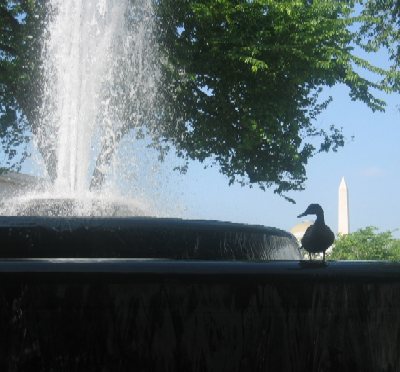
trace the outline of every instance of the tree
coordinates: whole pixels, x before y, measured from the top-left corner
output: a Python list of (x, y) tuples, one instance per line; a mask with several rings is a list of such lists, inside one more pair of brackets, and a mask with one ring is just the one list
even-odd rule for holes
[(399, 70), (400, 70), (400, 0), (370, 0), (365, 2), (365, 5), (361, 13), (362, 23), (358, 37), (358, 43), (366, 52), (376, 52), (383, 48), (388, 52), (390, 66), (389, 73), (386, 78), (386, 83), (390, 86), (394, 86), (398, 91), (400, 86)]
[(342, 235), (337, 238), (334, 247), (329, 255), (329, 259), (338, 260), (393, 260), (397, 261), (400, 260), (400, 240), (394, 238), (391, 231), (382, 232), (378, 232), (377, 228), (373, 227), (367, 227), (347, 235)]
[[(331, 99), (322, 102), (319, 95), (324, 87), (340, 83), (349, 86), (351, 99), (363, 101), (373, 110), (384, 110), (384, 103), (371, 92), (375, 89), (388, 91), (399, 88), (394, 84), (397, 72), (383, 70), (356, 56), (354, 52), (355, 42), (364, 46), (366, 36), (351, 27), (356, 22), (376, 22), (367, 13), (357, 17), (354, 12), (357, 1), (299, 0), (155, 0), (159, 29), (159, 39), (163, 76), (161, 110), (156, 114), (160, 121), (159, 133), (152, 133), (155, 145), (164, 151), (172, 144), (181, 158), (216, 164), (232, 183), (257, 185), (263, 189), (271, 186), (276, 193), (283, 195), (290, 190), (301, 190), (306, 177), (306, 165), (309, 159), (319, 152), (335, 151), (345, 143), (340, 129), (332, 126), (329, 131), (318, 128), (316, 120), (320, 112), (325, 109)], [(11, 59), (4, 58), (5, 50), (2, 46), (1, 64), (13, 69), (12, 74), (5, 73), (0, 76), (1, 105), (28, 123), (35, 133), (36, 112), (41, 96), (36, 84), (41, 70), (26, 56), (37, 53), (41, 25), (45, 17), (43, 2), (1, 0), (0, 22), (9, 17), (19, 35), (15, 40), (9, 40), (8, 46), (16, 47), (10, 53)], [(50, 162), (54, 157), (49, 149), (39, 148), (47, 161), (49, 173), (55, 178), (54, 168)], [(3, 120), (19, 134), (23, 133), (12, 118), (2, 114)], [(376, 82), (365, 78), (364, 71), (373, 71), (377, 77)], [(393, 18), (390, 35), (395, 36), (397, 18)], [(101, 184), (102, 174), (98, 173), (98, 180), (93, 183)], [(33, 79), (26, 79), (27, 67)]]
[[(336, 150), (345, 143), (342, 133), (334, 126), (329, 133), (315, 127), (315, 119), (328, 103), (318, 101), (319, 95), (323, 87), (343, 83), (349, 87), (352, 99), (364, 101), (373, 110), (383, 110), (384, 103), (372, 95), (371, 88), (386, 89), (383, 82), (372, 82), (359, 74), (358, 67), (373, 71), (383, 77), (386, 73), (354, 55), (353, 49), (356, 33), (351, 31), (349, 26), (361, 18), (352, 16), (354, 2), (342, 1), (224, 1), (180, 1), (178, 7), (175, 0), (168, 14), (168, 1), (162, 3), (162, 19), (176, 22), (163, 25), (164, 42), (174, 74), (174, 103), (178, 103), (183, 118), (174, 129), (178, 134), (169, 136), (180, 153), (190, 159), (204, 160), (211, 157), (231, 182), (258, 184), (261, 188), (275, 186), (275, 192), (281, 194), (289, 190), (302, 189), (306, 174), (305, 166), (310, 158), (318, 152)], [(317, 138), (322, 138), (319, 147), (315, 144)]]
[[(29, 140), (28, 132), (35, 132), (35, 122), (37, 111), (40, 106), (40, 69), (38, 64), (40, 52), (40, 37), (43, 27), (45, 16), (45, 2), (37, 2), (33, 0), (18, 0), (14, 1), (0, 0), (0, 140), (3, 152), (7, 155), (3, 169), (19, 169), (21, 163), (28, 155), (24, 146)], [(18, 149), (21, 157), (17, 157)]]

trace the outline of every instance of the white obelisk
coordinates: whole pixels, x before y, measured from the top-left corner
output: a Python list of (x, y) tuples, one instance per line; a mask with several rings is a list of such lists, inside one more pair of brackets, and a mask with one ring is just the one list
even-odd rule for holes
[(349, 233), (349, 212), (348, 195), (348, 191), (346, 183), (343, 176), (339, 186), (338, 214), (338, 234), (345, 235)]

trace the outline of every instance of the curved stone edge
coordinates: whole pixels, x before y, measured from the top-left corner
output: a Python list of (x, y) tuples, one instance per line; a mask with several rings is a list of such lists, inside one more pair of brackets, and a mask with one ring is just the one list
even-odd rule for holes
[(219, 260), (224, 259), (259, 260), (282, 259), (300, 259), (300, 255), (297, 243), (292, 234), (276, 228), (217, 221), (142, 217), (85, 218), (55, 217), (0, 217), (0, 257), (9, 258), (69, 257), (74, 258), (84, 257), (101, 258), (157, 258), (180, 259), (200, 259)]

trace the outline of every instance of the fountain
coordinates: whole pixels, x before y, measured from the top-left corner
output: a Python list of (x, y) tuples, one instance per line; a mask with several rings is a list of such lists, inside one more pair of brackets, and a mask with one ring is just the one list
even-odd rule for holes
[[(394, 371), (399, 364), (398, 352), (400, 314), (396, 310), (400, 305), (400, 266), (396, 265), (330, 263), (326, 265), (299, 263), (300, 256), (297, 243), (291, 234), (275, 228), (215, 221), (199, 221), (157, 217), (157, 210), (148, 201), (119, 192), (117, 187), (127, 183), (123, 173), (114, 178), (115, 170), (132, 161), (132, 152), (125, 156), (119, 145), (128, 138), (129, 150), (143, 148), (137, 138), (157, 138), (162, 128), (157, 111), (160, 77), (154, 31), (153, 0), (49, 0), (50, 20), (45, 33), (43, 52), (43, 105), (40, 109), (40, 123), (35, 140), (50, 180), (46, 189), (18, 196), (3, 203), (0, 221), (0, 369), (11, 371), (85, 370), (192, 371), (332, 370), (349, 369)], [(132, 195), (143, 194), (136, 188)]]
[[(45, 214), (64, 216), (85, 215), (107, 216), (114, 201), (122, 199), (117, 183), (129, 182), (121, 172), (112, 179), (114, 169), (121, 169), (122, 165), (116, 162), (135, 164), (131, 151), (127, 154), (122, 154), (119, 145), (123, 139), (130, 138), (136, 147), (137, 137), (157, 131), (155, 103), (157, 99), (159, 72), (154, 38), (152, 2), (147, 0), (133, 2), (105, 0), (97, 1), (63, 1), (51, 0), (49, 4), (49, 22), (44, 33), (42, 64), (43, 85), (42, 89), (43, 103), (39, 111), (34, 140), (37, 148), (43, 157), (44, 167), (51, 181), (46, 189), (7, 202), (6, 214), (38, 215)], [(126, 216), (130, 205), (134, 205), (130, 215), (145, 215), (154, 214), (154, 210), (145, 210), (139, 207), (140, 201), (128, 201), (125, 194), (125, 208), (120, 212)], [(132, 193), (140, 194), (135, 188)], [(49, 208), (53, 203), (55, 211)], [(111, 215), (120, 214), (114, 210)]]
[[(90, 233), (93, 222), (97, 234), (99, 224), (116, 226), (114, 217), (126, 217), (118, 222), (133, 229), (143, 229), (143, 216), (157, 216), (157, 210), (147, 202), (125, 195), (139, 194), (136, 190), (123, 194), (117, 190), (120, 184), (128, 183), (125, 172), (119, 172), (122, 163), (126, 165), (134, 162), (130, 148), (125, 155), (120, 143), (128, 138), (131, 147), (144, 150), (143, 141), (149, 142), (157, 138), (163, 125), (158, 110), (160, 75), (159, 59), (155, 39), (155, 19), (152, 0), (123, 1), (119, 0), (73, 1), (50, 0), (49, 5), (50, 16), (44, 35), (42, 58), (43, 88), (43, 104), (41, 108), (35, 139), (36, 146), (43, 157), (45, 167), (50, 179), (48, 186), (43, 190), (9, 200), (3, 206), (3, 214), (10, 216), (47, 216), (53, 219), (35, 218), (48, 230), (52, 228), (54, 218), (58, 218), (58, 225), (65, 221), (65, 230), (69, 230), (72, 223), (67, 217), (81, 217), (79, 224), (84, 224)], [(201, 237), (220, 229), (218, 246), (227, 247), (226, 252), (238, 251), (225, 257), (247, 257), (263, 259), (299, 259), (299, 254), (296, 241), (288, 234), (276, 229), (240, 226), (217, 223), (193, 221), (193, 227), (188, 228), (191, 222), (171, 219), (164, 220), (147, 218), (146, 225), (153, 223), (156, 230), (161, 223), (173, 234), (161, 245), (168, 246), (170, 240), (176, 243), (179, 235), (181, 246), (188, 245), (187, 252), (194, 251), (188, 257), (198, 257), (199, 232)], [(70, 253), (59, 248), (57, 256), (68, 257)], [(57, 229), (59, 236), (63, 236), (63, 228)], [(18, 219), (14, 219), (12, 223), (15, 229)], [(153, 240), (147, 236), (147, 245)], [(82, 247), (79, 256), (85, 255)]]

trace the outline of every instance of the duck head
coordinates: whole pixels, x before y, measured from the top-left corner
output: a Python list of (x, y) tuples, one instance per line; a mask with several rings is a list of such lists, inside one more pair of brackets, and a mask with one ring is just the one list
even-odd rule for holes
[(323, 216), (323, 211), (322, 207), (318, 204), (311, 204), (307, 207), (306, 211), (299, 215), (298, 214), (298, 218), (303, 217), (307, 215), (312, 215)]

